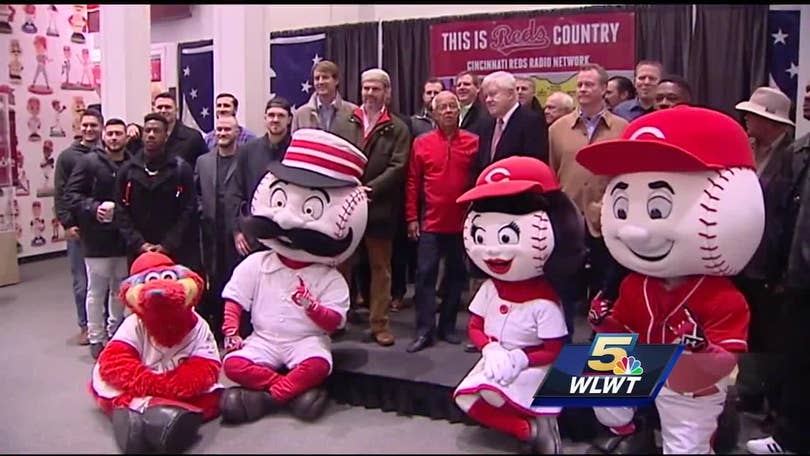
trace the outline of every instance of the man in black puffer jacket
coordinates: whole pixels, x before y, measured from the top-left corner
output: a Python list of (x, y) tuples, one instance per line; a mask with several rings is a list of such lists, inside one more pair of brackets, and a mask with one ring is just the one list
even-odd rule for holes
[[(119, 119), (111, 119), (106, 122), (103, 133), (103, 148), (96, 148), (79, 158), (65, 187), (64, 200), (79, 228), (82, 249), (88, 274), (88, 286), (86, 302), (86, 309), (88, 320), (88, 336), (92, 357), (97, 358), (106, 341), (110, 339), (122, 320), (123, 305), (118, 296), (119, 283), (128, 275), (125, 245), (114, 217), (115, 180), (118, 170), (130, 157), (125, 148), (126, 142), (125, 123)], [(109, 304), (106, 331), (104, 326), (105, 301)]]

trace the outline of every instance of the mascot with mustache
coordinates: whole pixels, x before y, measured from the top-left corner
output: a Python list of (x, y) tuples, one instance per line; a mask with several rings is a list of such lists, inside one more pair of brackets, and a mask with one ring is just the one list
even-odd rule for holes
[(204, 283), (200, 276), (184, 266), (177, 265), (168, 257), (158, 252), (147, 252), (137, 257), (131, 268), (131, 276), (122, 283), (120, 292), (122, 299), (133, 313), (124, 320), (112, 339), (102, 351), (93, 370), (90, 390), (101, 409), (111, 417), (116, 441), (123, 453), (176, 453), (185, 449), (194, 441), (201, 423), (219, 417), (219, 399), (223, 387), (218, 382), (221, 365), (217, 345), (208, 325), (194, 310), (201, 297)]
[[(252, 253), (238, 265), (223, 291), (225, 306), (223, 329), (227, 354), (222, 365), (226, 376), (241, 386), (224, 391), (221, 402), (223, 423), (241, 423), (255, 420), (286, 407), (300, 420), (313, 420), (323, 413), (328, 400), (326, 391), (320, 387), (332, 370), (330, 334), (345, 325), (349, 302), (349, 287), (335, 266), (351, 256), (363, 236), (367, 222), (368, 200), (360, 179), (368, 161), (361, 151), (347, 141), (329, 132), (311, 129), (301, 129), (293, 133), (291, 142), (282, 161), (272, 163), (254, 193), (251, 205), (251, 214), (242, 225), (270, 250)], [(254, 332), (243, 341), (239, 335), (240, 319), (243, 311), (249, 311)]]

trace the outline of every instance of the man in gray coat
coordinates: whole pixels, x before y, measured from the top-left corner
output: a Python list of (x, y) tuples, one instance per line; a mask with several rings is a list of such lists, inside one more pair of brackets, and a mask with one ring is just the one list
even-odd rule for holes
[(334, 126), (339, 123), (347, 122), (358, 105), (342, 99), (338, 91), (339, 81), (339, 67), (333, 62), (326, 60), (322, 60), (313, 67), (312, 79), (315, 91), (308, 103), (298, 108), (293, 118), (291, 129), (291, 133), (301, 128), (312, 128), (334, 132)]
[(217, 339), (221, 341), (221, 330), (223, 315), (223, 303), (220, 297), (223, 287), (230, 276), (237, 259), (235, 245), (225, 225), (226, 216), (224, 206), (225, 187), (234, 174), (236, 161), (237, 143), (236, 139), (240, 132), (237, 120), (233, 115), (222, 115), (216, 119), (215, 128), (216, 144), (211, 151), (199, 157), (195, 170), (195, 186), (198, 197), (201, 224), (203, 263), (209, 284), (208, 292), (198, 310), (208, 322)]

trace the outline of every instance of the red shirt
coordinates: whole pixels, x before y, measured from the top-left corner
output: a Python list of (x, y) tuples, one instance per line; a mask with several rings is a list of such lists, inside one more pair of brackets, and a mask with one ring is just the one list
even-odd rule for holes
[(471, 186), (471, 171), (478, 148), (478, 136), (463, 130), (458, 130), (451, 138), (447, 138), (440, 130), (436, 129), (420, 136), (413, 142), (406, 185), (405, 217), (407, 222), (421, 221), (420, 231), (439, 233), (461, 233), (468, 204), (456, 204), (455, 200)]
[(692, 276), (676, 288), (671, 290), (666, 290), (662, 279), (631, 273), (622, 282), (619, 295), (611, 317), (615, 322), (627, 328), (630, 332), (638, 333), (638, 343), (672, 343), (677, 336), (669, 330), (667, 326), (676, 326), (684, 316), (684, 307), (688, 307), (696, 321), (700, 324), (708, 341), (730, 352), (747, 352), (747, 339), (749, 319), (749, 309), (745, 299), (728, 278), (712, 276)]

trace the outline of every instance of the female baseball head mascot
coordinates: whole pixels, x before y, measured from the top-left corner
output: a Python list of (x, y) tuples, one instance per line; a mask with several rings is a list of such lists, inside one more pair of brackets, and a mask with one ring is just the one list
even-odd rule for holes
[(460, 197), (457, 202), (473, 202), (464, 225), (464, 245), (472, 262), (491, 277), (481, 287), (469, 306), (471, 314), (468, 330), (470, 339), (481, 351), (483, 356), (458, 386), (454, 394), (455, 401), (469, 416), (490, 427), (510, 434), (530, 444), (534, 453), (560, 453), (560, 438), (556, 418), (559, 408), (532, 408), (533, 396), (545, 376), (547, 366), (552, 363), (561, 349), (567, 332), (563, 311), (556, 293), (543, 276), (550, 274), (564, 278), (580, 266), (584, 255), (584, 229), (581, 217), (573, 204), (562, 191), (555, 175), (547, 165), (537, 159), (526, 157), (511, 157), (492, 164), (481, 173), (475, 187)]
[[(661, 420), (664, 453), (706, 454), (712, 452), (711, 443), (724, 404), (729, 377), (736, 364), (735, 354), (747, 351), (748, 304), (728, 278), (744, 268), (758, 247), (764, 228), (764, 203), (747, 135), (737, 122), (722, 113), (702, 108), (682, 106), (649, 114), (630, 123), (621, 139), (592, 144), (582, 149), (575, 159), (596, 174), (612, 176), (602, 200), (602, 235), (613, 258), (632, 271), (621, 284), (619, 296), (613, 306), (594, 301), (588, 317), (596, 332), (637, 332), (639, 343), (681, 343), (685, 349), (655, 401)], [(611, 437), (595, 442), (600, 450), (611, 453), (651, 451), (652, 431), (645, 426), (635, 430), (632, 408), (595, 409), (598, 420), (613, 431)]]
[[(349, 305), (349, 290), (345, 280), (335, 267), (353, 253), (364, 234), (367, 218), (367, 197), (359, 181), (365, 169), (366, 157), (351, 143), (326, 131), (303, 129), (294, 133), (283, 160), (272, 164), (254, 193), (251, 208), (252, 215), (243, 222), (247, 231), (272, 250), (253, 253), (239, 264), (222, 293), (226, 302), (223, 328), (227, 353), (223, 365), (225, 375), (242, 387), (228, 389), (222, 396), (223, 421), (234, 423), (252, 421), (287, 405), (298, 418), (311, 420), (323, 413), (327, 400), (326, 392), (318, 387), (326, 379), (332, 368), (330, 333), (344, 326)], [(254, 332), (243, 342), (238, 333), (241, 310), (250, 311)]]

